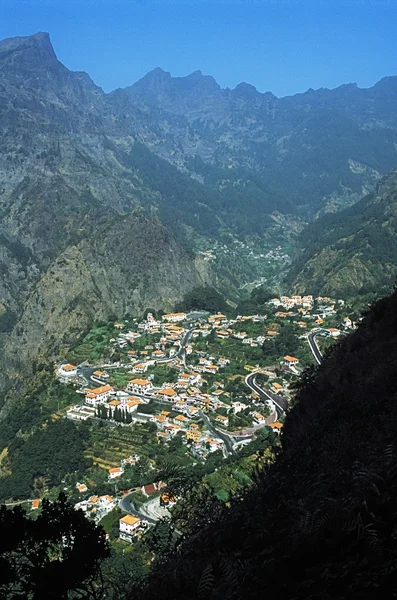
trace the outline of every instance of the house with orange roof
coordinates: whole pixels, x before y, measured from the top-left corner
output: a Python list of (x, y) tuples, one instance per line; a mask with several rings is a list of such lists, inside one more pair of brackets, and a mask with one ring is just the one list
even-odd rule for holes
[(340, 336), (341, 331), (335, 328), (328, 328), (328, 332), (330, 333), (331, 337), (336, 337)]
[(294, 366), (298, 364), (299, 363), (299, 359), (298, 359), (295, 357), (294, 357), (287, 355), (288, 356), (284, 356), (283, 361), (284, 364), (288, 366)]
[(86, 404), (94, 406), (105, 403), (109, 397), (116, 390), (110, 385), (106, 385), (93, 389), (86, 389), (85, 402)]
[(150, 392), (153, 386), (152, 385), (151, 381), (150, 381), (146, 379), (142, 379), (136, 378), (138, 379), (134, 379), (130, 380), (126, 388), (128, 392), (137, 393), (146, 393)]
[(280, 434), (283, 427), (283, 424), (279, 422), (275, 422), (275, 423), (270, 424), (270, 426), (273, 430), (276, 433)]
[(147, 364), (143, 363), (139, 363), (135, 365), (134, 365), (132, 369), (133, 374), (134, 373), (138, 373), (140, 374), (146, 372), (147, 368), (148, 368)]
[(112, 496), (108, 495), (102, 495), (104, 496), (100, 496), (97, 500), (98, 506), (103, 509), (110, 510), (115, 506), (116, 502), (115, 500)]
[(266, 419), (261, 413), (255, 412), (252, 414), (253, 423), (256, 425), (260, 425), (265, 423)]
[(119, 477), (124, 473), (124, 469), (120, 467), (115, 467), (117, 468), (112, 468), (108, 470), (108, 476), (109, 480), (115, 479)]
[(141, 525), (141, 520), (133, 515), (126, 515), (119, 520), (119, 537), (123, 540), (128, 542), (132, 542), (132, 539), (136, 534), (138, 530)]
[(59, 370), (59, 374), (63, 376), (64, 377), (73, 377), (77, 375), (77, 367), (74, 365), (68, 363), (68, 364), (62, 364)]
[(33, 501), (32, 499), (31, 510), (35, 510), (39, 508), (41, 501), (40, 499), (34, 499)]
[(176, 400), (178, 399), (178, 395), (176, 391), (172, 388), (170, 387), (166, 387), (168, 388), (163, 388), (157, 391), (156, 395), (165, 400)]
[(271, 387), (274, 392), (278, 393), (282, 391), (283, 390), (283, 386), (277, 382), (273, 382)]
[(79, 493), (84, 493), (88, 491), (88, 487), (84, 484), (76, 483), (76, 489), (77, 489)]
[(215, 418), (215, 420), (223, 426), (227, 427), (229, 425), (229, 421), (228, 417), (221, 415), (217, 415)]
[(173, 420), (174, 423), (182, 427), (186, 427), (187, 426), (189, 421), (188, 418), (183, 415), (177, 415)]
[(129, 413), (136, 412), (139, 406), (140, 405), (144, 403), (142, 399), (130, 395), (125, 405), (125, 410)]

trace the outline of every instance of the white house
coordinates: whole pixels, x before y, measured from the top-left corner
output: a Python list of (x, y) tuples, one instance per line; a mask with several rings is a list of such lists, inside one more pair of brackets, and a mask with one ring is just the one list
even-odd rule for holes
[(119, 477), (124, 473), (124, 469), (120, 467), (115, 467), (117, 468), (112, 468), (108, 470), (108, 475), (109, 479), (115, 479)]
[(172, 388), (168, 387), (159, 390), (155, 393), (164, 400), (173, 401), (174, 401), (178, 399), (178, 395), (176, 391)]
[(294, 366), (298, 364), (299, 363), (299, 359), (296, 358), (288, 355), (283, 358), (283, 363), (288, 366)]
[(114, 388), (110, 385), (104, 385), (106, 386), (101, 386), (92, 390), (86, 390), (86, 394), (85, 401), (88, 405), (96, 406), (100, 404), (105, 403), (111, 394), (114, 393)]
[(261, 414), (257, 412), (256, 412), (252, 414), (253, 422), (256, 424), (264, 424), (266, 420), (266, 418)]
[(182, 312), (178, 312), (180, 313), (172, 313), (166, 314), (162, 316), (162, 320), (168, 322), (173, 322), (171, 323), (180, 322), (186, 320), (186, 313)]
[(148, 365), (145, 363), (139, 363), (135, 365), (134, 365), (132, 369), (133, 373), (136, 373), (141, 374), (147, 371)]
[(340, 330), (339, 330), (335, 328), (328, 328), (328, 331), (332, 338), (333, 337), (338, 337), (340, 334)]
[(64, 377), (75, 377), (77, 374), (77, 368), (75, 365), (69, 364), (62, 364), (59, 370), (59, 374), (63, 376)]
[(119, 535), (120, 539), (125, 540), (123, 541), (131, 542), (134, 535), (136, 535), (137, 531), (141, 524), (141, 520), (138, 518), (131, 515), (126, 515), (119, 520)]
[(153, 387), (151, 381), (150, 381), (146, 379), (133, 379), (131, 380), (130, 380), (127, 386), (127, 391), (135, 393), (148, 393), (152, 388)]

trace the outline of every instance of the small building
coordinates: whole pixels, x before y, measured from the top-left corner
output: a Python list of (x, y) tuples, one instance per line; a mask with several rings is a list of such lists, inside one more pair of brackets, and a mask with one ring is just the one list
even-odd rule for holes
[(222, 415), (218, 415), (215, 417), (215, 421), (216, 421), (222, 425), (227, 427), (229, 425), (229, 421), (228, 417)]
[(252, 415), (253, 420), (254, 424), (260, 425), (265, 423), (266, 419), (263, 415), (257, 412), (254, 412)]
[(169, 388), (164, 388), (159, 390), (156, 394), (160, 397), (165, 400), (176, 400), (178, 397), (177, 393), (173, 388), (167, 387)]
[(165, 491), (160, 497), (160, 506), (169, 508), (173, 506), (176, 503), (177, 499), (170, 491)]
[(147, 364), (143, 363), (139, 363), (135, 365), (134, 365), (132, 369), (133, 373), (138, 373), (140, 374), (146, 372), (147, 368), (148, 368)]
[(127, 401), (125, 406), (125, 410), (129, 413), (131, 413), (137, 411), (139, 405), (143, 404), (143, 402), (140, 398), (132, 396), (130, 396)]
[(98, 387), (92, 390), (86, 390), (86, 395), (85, 400), (86, 404), (94, 406), (98, 406), (98, 405), (106, 402), (110, 395), (114, 392), (114, 388), (110, 385), (106, 385)]
[(272, 390), (277, 393), (281, 392), (283, 390), (283, 386), (277, 382), (273, 382), (271, 388), (272, 386)]
[(39, 499), (34, 499), (33, 501), (32, 499), (31, 510), (35, 510), (39, 508), (41, 500)]
[(186, 427), (188, 423), (188, 418), (183, 415), (177, 415), (173, 420), (174, 423), (182, 427)]
[(124, 473), (124, 469), (120, 467), (115, 467), (117, 468), (112, 468), (108, 470), (108, 476), (110, 480), (113, 479), (115, 479), (119, 477)]
[(84, 484), (78, 483), (76, 483), (76, 489), (77, 489), (79, 493), (84, 493), (88, 491), (88, 487)]
[(186, 320), (186, 313), (182, 312), (178, 312), (180, 313), (171, 313), (163, 315), (162, 318), (163, 321), (168, 322), (174, 323), (179, 322)]
[(270, 424), (270, 426), (275, 433), (280, 434), (283, 427), (283, 424), (279, 422), (275, 422), (275, 423)]
[(186, 433), (186, 438), (187, 440), (191, 440), (196, 443), (198, 443), (200, 440), (203, 434), (202, 433), (199, 429), (195, 429), (189, 428), (189, 429)]
[(141, 393), (147, 393), (153, 388), (152, 384), (149, 380), (145, 379), (133, 379), (129, 381), (129, 382), (126, 389), (130, 392)]
[(141, 520), (133, 515), (126, 515), (119, 520), (119, 535), (120, 539), (128, 542), (132, 542), (132, 539), (136, 534), (141, 524)]
[(104, 371), (98, 370), (97, 370), (93, 372), (93, 376), (94, 376), (101, 379), (107, 379), (109, 378), (109, 374)]
[(144, 495), (148, 496), (152, 495), (161, 489), (165, 487), (165, 486), (164, 482), (159, 481), (161, 482), (156, 482), (143, 486), (142, 486), (141, 490)]
[(65, 364), (61, 366), (59, 370), (60, 375), (64, 376), (65, 377), (73, 377), (77, 375), (77, 368), (75, 365), (69, 364)]
[(339, 337), (340, 335), (340, 330), (339, 330), (335, 328), (328, 328), (328, 331), (332, 338), (333, 337)]
[(288, 366), (294, 366), (298, 364), (299, 363), (299, 359), (298, 359), (295, 357), (294, 357), (287, 355), (288, 356), (284, 356), (283, 361), (284, 364)]

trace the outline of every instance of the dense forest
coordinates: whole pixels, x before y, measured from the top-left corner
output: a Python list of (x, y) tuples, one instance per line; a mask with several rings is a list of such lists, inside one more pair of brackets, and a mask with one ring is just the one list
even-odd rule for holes
[(73, 472), (84, 472), (90, 464), (83, 454), (88, 436), (88, 431), (84, 425), (77, 425), (66, 419), (55, 421), (50, 421), (42, 427), (38, 427), (26, 440), (21, 436), (16, 436), (9, 445), (7, 459), (10, 471), (9, 475), (0, 479), (0, 498), (29, 498), (31, 494), (36, 494), (49, 485), (54, 486), (59, 485), (66, 474)]
[(393, 171), (382, 180), (375, 192), (371, 193), (356, 204), (342, 211), (326, 215), (308, 225), (301, 233), (298, 239), (301, 251), (296, 254), (287, 277), (287, 283), (293, 287), (308, 290), (312, 293), (351, 295), (365, 294), (376, 289), (384, 294), (390, 291), (390, 284), (397, 274), (397, 223), (396, 219), (397, 201), (397, 171)]

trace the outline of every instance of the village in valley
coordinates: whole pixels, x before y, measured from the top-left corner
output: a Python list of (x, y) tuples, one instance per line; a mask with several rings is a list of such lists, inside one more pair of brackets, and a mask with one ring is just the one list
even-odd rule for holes
[[(264, 314), (230, 316), (219, 312), (181, 312), (159, 315), (148, 312), (143, 319), (131, 319), (98, 325), (84, 337), (71, 353), (70, 360), (57, 365), (56, 378), (64, 385), (75, 389), (75, 403), (66, 408), (62, 416), (73, 421), (90, 423), (96, 436), (93, 453), (102, 447), (102, 457), (93, 461), (101, 476), (100, 485), (89, 475), (74, 483), (75, 507), (83, 509), (88, 517), (100, 522), (117, 509), (118, 538), (128, 543), (168, 512), (179, 499), (166, 490), (164, 482), (155, 480), (156, 469), (168, 452), (176, 452), (187, 465), (205, 464), (213, 455), (224, 459), (239, 452), (266, 428), (276, 436), (282, 432), (284, 415), (293, 399), (294, 385), (305, 367), (320, 362), (318, 358), (336, 339), (355, 327), (355, 322), (344, 301), (328, 298), (296, 295), (269, 299)], [(140, 486), (134, 485), (134, 476), (140, 470), (145, 473), (147, 484)], [(116, 430), (121, 440), (111, 445)], [(128, 504), (121, 504), (128, 496)]]

